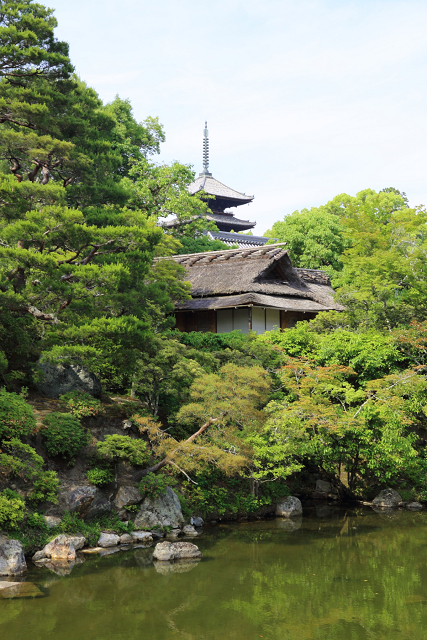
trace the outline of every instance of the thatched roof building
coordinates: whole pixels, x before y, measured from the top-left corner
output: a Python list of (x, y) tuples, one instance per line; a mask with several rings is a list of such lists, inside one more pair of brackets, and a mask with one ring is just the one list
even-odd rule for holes
[(186, 268), (191, 287), (192, 299), (176, 305), (177, 328), (183, 331), (211, 331), (217, 333), (239, 329), (245, 332), (256, 330), (259, 334), (276, 326), (283, 329), (294, 325), (298, 320), (311, 319), (321, 311), (343, 309), (334, 302), (334, 293), (327, 275), (324, 271), (294, 268), (282, 243), (263, 247), (238, 249), (174, 256), (174, 260)]

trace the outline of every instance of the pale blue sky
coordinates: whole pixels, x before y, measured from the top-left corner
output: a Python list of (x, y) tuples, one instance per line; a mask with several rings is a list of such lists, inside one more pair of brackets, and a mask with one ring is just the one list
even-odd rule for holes
[(411, 205), (427, 204), (426, 164), (427, 132), (425, 115), (427, 100), (427, 2), (414, 0), (214, 0), (207, 2), (192, 0), (72, 0), (38, 0), (53, 8), (59, 23), (56, 36), (70, 42), (71, 58), (80, 76), (98, 92), (103, 101), (111, 101), (116, 93), (131, 100), (137, 120), (157, 115), (167, 131), (160, 159), (167, 162), (176, 159), (201, 171), (203, 126), (206, 118), (210, 132), (211, 170), (216, 178), (235, 189), (255, 195), (254, 203), (237, 209), (239, 217), (258, 221), (256, 232), (263, 233), (275, 221), (297, 209), (319, 205), (342, 192), (353, 194), (365, 188), (381, 189), (390, 185), (407, 192)]

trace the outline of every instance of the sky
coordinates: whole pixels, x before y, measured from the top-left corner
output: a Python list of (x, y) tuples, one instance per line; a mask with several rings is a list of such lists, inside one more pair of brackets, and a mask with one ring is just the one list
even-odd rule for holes
[(70, 56), (79, 76), (95, 89), (104, 102), (112, 101), (116, 94), (131, 101), (136, 119), (141, 122), (148, 116), (158, 116), (167, 136), (157, 161), (190, 163), (196, 172), (202, 171), (202, 146), (204, 122), (208, 121), (210, 144), (210, 170), (219, 181), (236, 190), (256, 196), (253, 202), (234, 211), (239, 218), (257, 221), (255, 233), (264, 234), (274, 222), (299, 209), (320, 206), (342, 192), (354, 195), (361, 190), (394, 187), (407, 193), (411, 206), (427, 204), (425, 158), (427, 146), (426, 101), (427, 41), (425, 34), (427, 3), (423, 0), (217, 0), (206, 2), (196, 0), (38, 0), (54, 9), (59, 24), (55, 36), (70, 43)]

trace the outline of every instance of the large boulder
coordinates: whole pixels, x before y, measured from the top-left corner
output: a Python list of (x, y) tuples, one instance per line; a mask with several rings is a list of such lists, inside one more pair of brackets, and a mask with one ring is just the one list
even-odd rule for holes
[(162, 527), (180, 528), (184, 521), (178, 496), (170, 487), (167, 487), (165, 492), (156, 498), (150, 497), (145, 498), (135, 519), (135, 527), (139, 529), (148, 529)]
[(289, 496), (282, 500), (277, 503), (276, 508), (275, 515), (277, 516), (290, 518), (291, 517), (296, 517), (302, 515), (303, 511), (301, 501), (297, 497), (293, 496)]
[(98, 488), (92, 485), (78, 485), (72, 487), (60, 495), (60, 506), (63, 511), (67, 510), (73, 513), (77, 513), (82, 518), (89, 520), (110, 513), (112, 508), (110, 501), (105, 496)]
[(374, 499), (372, 504), (377, 507), (391, 508), (396, 507), (402, 502), (402, 498), (398, 492), (391, 488), (386, 488), (379, 493)]
[(153, 553), (153, 558), (160, 561), (167, 561), (185, 559), (198, 559), (202, 557), (202, 554), (196, 545), (188, 542), (166, 542), (157, 543)]
[(76, 542), (78, 547), (81, 549), (85, 542), (85, 538), (82, 536), (73, 536), (73, 537), (63, 534), (62, 534), (55, 537), (52, 541), (47, 544), (41, 552), (37, 552), (33, 558), (34, 562), (44, 558), (49, 558), (52, 560), (67, 561), (72, 561), (76, 559), (76, 549), (73, 542)]
[(112, 506), (109, 500), (102, 494), (98, 491), (93, 500), (87, 512), (84, 517), (85, 520), (91, 520), (102, 516), (107, 514), (111, 512)]
[(95, 486), (85, 485), (71, 487), (65, 495), (65, 506), (67, 510), (73, 513), (77, 513), (81, 517), (85, 517), (99, 491)]
[(27, 569), (23, 548), (21, 542), (11, 539), (13, 540), (8, 540), (0, 544), (0, 575), (7, 575), (9, 576), (20, 575), (26, 571)]
[(137, 504), (142, 501), (142, 497), (140, 491), (136, 487), (130, 486), (125, 486), (123, 485), (119, 487), (113, 503), (115, 508), (118, 510), (120, 510), (128, 506)]
[(48, 363), (39, 363), (38, 366), (41, 372), (41, 379), (37, 384), (37, 390), (42, 394), (48, 397), (57, 398), (62, 394), (72, 391), (79, 391), (87, 393), (95, 397), (100, 397), (102, 390), (101, 383), (97, 377), (86, 369), (78, 365), (73, 364), (69, 365), (61, 364), (55, 365)]

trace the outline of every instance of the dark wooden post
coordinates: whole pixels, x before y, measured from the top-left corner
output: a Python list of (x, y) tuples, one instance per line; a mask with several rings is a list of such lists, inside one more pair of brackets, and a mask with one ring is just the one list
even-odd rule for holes
[(252, 306), (249, 306), (249, 331), (252, 331)]

